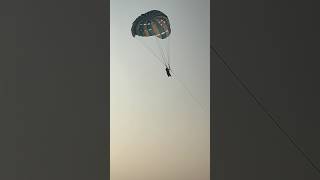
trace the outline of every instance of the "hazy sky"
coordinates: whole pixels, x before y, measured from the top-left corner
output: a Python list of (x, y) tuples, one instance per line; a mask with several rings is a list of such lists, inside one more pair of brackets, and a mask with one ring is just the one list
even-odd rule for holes
[[(210, 88), (210, 54), (209, 50), (210, 38), (209, 0), (163, 0), (159, 1), (151, 0), (111, 0), (110, 46), (111, 50), (111, 93), (111, 180), (209, 180), (210, 146), (210, 131), (209, 110), (203, 110), (209, 108)], [(139, 43), (131, 34), (131, 24), (139, 15), (153, 9), (160, 10), (168, 16), (171, 24), (172, 32), (170, 36), (170, 54), (172, 67), (179, 80), (167, 77), (163, 66), (158, 63), (156, 58)], [(194, 97), (192, 97), (179, 81), (185, 84)]]

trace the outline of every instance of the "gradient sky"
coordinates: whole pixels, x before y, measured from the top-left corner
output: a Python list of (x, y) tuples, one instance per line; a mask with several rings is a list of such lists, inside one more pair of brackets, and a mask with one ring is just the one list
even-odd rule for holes
[[(210, 130), (209, 111), (210, 99), (210, 55), (209, 50), (210, 38), (210, 16), (209, 0), (164, 0), (160, 1), (150, 0), (134, 0), (130, 1), (118, 0), (111, 0), (111, 15), (110, 34), (111, 60), (110, 64), (111, 82), (111, 133), (111, 180), (205, 180), (209, 180), (210, 146)], [(133, 38), (130, 31), (132, 23), (139, 15), (153, 9), (161, 10), (169, 17), (172, 30), (170, 37), (170, 54), (172, 67), (179, 80), (168, 78), (163, 67), (158, 63), (156, 58), (140, 44), (138, 40)], [(192, 97), (179, 81), (183, 82), (187, 87), (194, 97)]]

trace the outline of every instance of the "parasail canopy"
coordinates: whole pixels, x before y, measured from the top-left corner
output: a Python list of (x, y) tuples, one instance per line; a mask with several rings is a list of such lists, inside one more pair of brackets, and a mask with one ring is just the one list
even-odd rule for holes
[(170, 23), (168, 18), (165, 14), (160, 11), (156, 10), (153, 10), (141, 15), (133, 22), (131, 30), (132, 34), (133, 37), (138, 36), (146, 37), (155, 36), (161, 39), (163, 39), (167, 38), (171, 34)]

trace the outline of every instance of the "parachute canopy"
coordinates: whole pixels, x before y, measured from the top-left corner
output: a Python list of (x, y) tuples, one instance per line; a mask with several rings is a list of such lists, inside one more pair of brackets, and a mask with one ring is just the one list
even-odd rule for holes
[(161, 39), (166, 39), (164, 38), (170, 37), (169, 36), (171, 32), (170, 23), (168, 18), (165, 14), (160, 11), (156, 10), (152, 10), (140, 16), (133, 22), (131, 30), (132, 34), (133, 37), (138, 36), (147, 37), (151, 36), (155, 36)]

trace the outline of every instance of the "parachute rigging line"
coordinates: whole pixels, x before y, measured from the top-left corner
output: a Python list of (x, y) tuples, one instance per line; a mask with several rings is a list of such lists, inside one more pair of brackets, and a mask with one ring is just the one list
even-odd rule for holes
[(145, 48), (153, 54), (157, 60), (160, 60), (158, 62), (165, 66), (165, 64), (161, 58), (157, 56), (155, 52), (141, 41), (139, 38), (137, 38), (138, 40), (144, 47)]
[(289, 135), (284, 128), (283, 129), (278, 121), (268, 109), (262, 103), (249, 88), (240, 78), (238, 74), (233, 71), (231, 67), (220, 54), (217, 50), (213, 45), (210, 45), (210, 49), (215, 53), (220, 61), (233, 76), (247, 92), (248, 94), (251, 98), (258, 106), (272, 121), (275, 125), (288, 139), (291, 143), (301, 154), (305, 159), (318, 174), (319, 176), (320, 174), (320, 170), (310, 157), (307, 154), (295, 141), (293, 137)]
[[(166, 46), (162, 48), (163, 52), (164, 56), (165, 54), (165, 59), (168, 66), (170, 69), (170, 63), (171, 65), (170, 60), (170, 38), (167, 38), (166, 43), (163, 45)], [(158, 41), (158, 42), (160, 46), (159, 39)]]
[(168, 54), (168, 59), (169, 69), (170, 67), (170, 63), (171, 65), (170, 58), (171, 60), (170, 53), (170, 37), (168, 40), (168, 48), (167, 46)]
[(160, 44), (159, 41), (159, 40), (156, 36), (155, 39), (156, 37), (156, 42), (159, 49), (161, 53), (161, 55), (164, 61), (166, 67), (168, 64), (168, 62), (166, 60), (166, 56), (163, 49)]
[(167, 43), (165, 44), (165, 48), (163, 48), (166, 55), (166, 58), (169, 69), (170, 69), (170, 64), (171, 66), (170, 59), (170, 38), (167, 38)]

